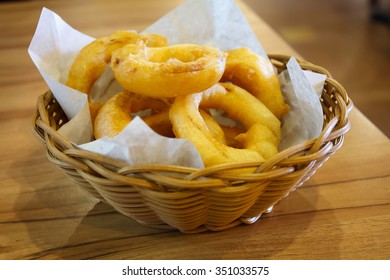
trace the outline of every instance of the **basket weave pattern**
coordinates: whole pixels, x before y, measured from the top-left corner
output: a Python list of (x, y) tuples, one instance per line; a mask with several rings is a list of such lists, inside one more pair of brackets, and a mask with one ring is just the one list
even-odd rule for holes
[[(324, 125), (322, 133), (318, 138), (287, 149), (266, 161), (235, 164), (226, 164), (202, 169), (154, 164), (130, 166), (123, 162), (115, 160), (90, 152), (81, 150), (69, 141), (56, 132), (68, 119), (50, 91), (39, 97), (36, 111), (33, 117), (33, 126), (36, 134), (45, 144), (48, 159), (62, 170), (84, 190), (104, 202), (109, 204), (118, 212), (148, 226), (176, 228), (185, 233), (192, 233), (210, 230), (215, 231), (224, 230), (244, 223), (251, 224), (272, 206), (310, 178), (323, 163), (342, 146), (345, 134), (350, 126), (348, 114), (352, 107), (352, 103), (343, 87), (323, 68), (304, 61), (298, 61), (303, 69), (327, 75), (321, 100), (324, 118)], [(279, 72), (284, 70), (290, 57), (283, 55), (268, 55)], [(252, 174), (239, 174), (225, 171), (239, 169), (245, 167), (253, 167), (257, 170)]]

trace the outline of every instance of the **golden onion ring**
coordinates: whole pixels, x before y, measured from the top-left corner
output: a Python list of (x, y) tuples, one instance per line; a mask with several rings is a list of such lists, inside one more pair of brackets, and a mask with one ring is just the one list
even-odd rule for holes
[[(106, 136), (112, 138), (122, 131), (132, 120), (132, 114), (148, 109), (152, 109), (151, 115), (156, 114), (162, 114), (169, 109), (170, 103), (164, 100), (141, 96), (127, 91), (122, 91), (110, 98), (100, 109), (94, 121), (94, 135), (96, 139)], [(161, 122), (154, 120), (154, 124), (158, 127), (161, 126)], [(151, 128), (155, 130), (152, 123)], [(160, 118), (164, 118), (161, 115)]]
[[(107, 65), (111, 60), (111, 55), (113, 51), (127, 44), (134, 44), (139, 41), (145, 42), (148, 46), (164, 46), (168, 44), (166, 38), (160, 35), (154, 34), (139, 34), (134, 31), (118, 31), (108, 37), (98, 38), (82, 48), (76, 57), (71, 66), (66, 85), (81, 92), (88, 94), (96, 81), (103, 73)], [(92, 122), (93, 122), (102, 104), (92, 102), (89, 95), (88, 97), (90, 113)]]
[(219, 81), (223, 74), (225, 67), (226, 57), (226, 53), (214, 47), (188, 44), (183, 44), (160, 47), (148, 47), (144, 44), (140, 43), (136, 45), (127, 45), (115, 51), (112, 55), (111, 66), (113, 70), (117, 81), (125, 89), (142, 95), (161, 98), (162, 97), (172, 97), (190, 94), (203, 91), (210, 87)]
[(289, 106), (284, 101), (278, 78), (275, 73), (273, 66), (269, 59), (256, 54), (247, 48), (241, 48), (228, 51), (228, 55), (226, 63), (226, 68), (221, 81), (230, 81), (234, 84), (243, 88), (252, 94), (265, 104), (276, 117), (280, 119), (289, 110)]
[[(96, 139), (106, 136), (111, 138), (115, 136), (127, 126), (132, 121), (132, 115), (146, 110), (150, 110), (150, 114), (144, 116), (140, 115), (144, 122), (157, 133), (163, 136), (170, 137), (175, 137), (169, 117), (169, 109), (171, 105), (170, 101), (141, 96), (127, 91), (123, 91), (115, 95), (104, 104), (99, 111), (95, 119), (94, 128), (94, 133)], [(210, 114), (203, 110), (200, 110), (209, 130), (218, 141), (224, 142), (224, 134), (222, 129)]]
[(70, 69), (69, 75), (66, 84), (70, 87), (84, 93), (88, 94), (96, 81), (103, 73), (107, 65), (111, 60), (111, 55), (113, 51), (128, 44), (134, 44), (139, 41), (143, 41), (149, 46), (164, 46), (168, 44), (166, 38), (160, 35), (154, 34), (139, 34), (134, 31), (118, 31), (111, 35), (111, 36), (99, 38), (82, 48), (76, 57)]
[[(189, 140), (198, 150), (206, 167), (218, 164), (233, 162), (241, 162), (263, 160), (276, 153), (280, 138), (280, 122), (264, 104), (252, 95), (243, 89), (232, 84), (220, 83), (203, 92), (184, 96), (177, 96), (170, 110), (169, 116), (172, 124), (174, 133), (177, 137)], [(242, 149), (234, 148), (223, 144), (213, 137), (199, 112), (199, 108), (213, 108), (225, 111), (230, 118), (238, 120), (248, 130), (239, 136), (239, 140), (243, 147)], [(257, 138), (263, 141), (268, 141), (270, 145), (256, 145)], [(259, 134), (265, 131), (267, 131), (267, 137), (263, 137)], [(261, 149), (268, 149), (272, 147), (271, 151), (264, 151)]]

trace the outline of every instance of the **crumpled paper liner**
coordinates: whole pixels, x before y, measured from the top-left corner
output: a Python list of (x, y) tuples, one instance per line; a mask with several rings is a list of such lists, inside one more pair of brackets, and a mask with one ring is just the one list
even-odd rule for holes
[[(57, 131), (82, 149), (94, 152), (116, 159), (122, 160), (131, 165), (136, 164), (154, 163), (189, 166), (197, 168), (204, 168), (202, 160), (194, 146), (186, 140), (166, 138), (157, 134), (144, 123), (138, 116), (118, 135), (112, 139), (105, 137), (98, 140), (93, 140), (93, 128), (90, 117), (87, 96), (65, 85), (71, 64), (82, 47), (95, 39), (74, 29), (53, 12), (43, 7), (37, 28), (28, 50), (32, 59), (48, 86), (70, 120)], [(237, 5), (231, 0), (190, 0), (170, 12), (142, 32), (149, 33), (156, 33), (167, 37), (170, 44), (189, 43), (213, 45), (223, 50), (227, 50), (242, 47), (248, 47), (260, 55), (266, 56), (265, 52), (257, 38)], [(317, 87), (317, 92), (322, 93), (323, 83), (326, 77), (319, 74), (303, 72), (293, 57), (287, 66), (287, 70), (279, 75), (283, 92), (291, 108), (289, 112), (282, 120), (282, 137), (281, 150), (291, 146), (317, 137), (322, 130), (323, 114), (319, 99), (313, 86)], [(95, 102), (103, 102), (122, 89), (115, 80), (111, 70), (108, 66), (106, 71), (93, 87), (90, 94)]]

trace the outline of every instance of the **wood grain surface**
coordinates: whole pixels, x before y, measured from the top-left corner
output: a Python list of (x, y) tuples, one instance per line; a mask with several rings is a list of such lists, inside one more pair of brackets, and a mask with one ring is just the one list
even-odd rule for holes
[[(117, 213), (110, 207), (92, 198), (83, 192), (46, 159), (43, 145), (35, 139), (32, 133), (31, 117), (34, 111), (37, 97), (46, 91), (47, 87), (28, 55), (27, 49), (33, 35), (43, 6), (53, 10), (76, 29), (95, 37), (106, 35), (118, 29), (132, 29), (141, 30), (184, 1), (24, 1), (0, 4), (0, 26), (2, 34), (0, 42), (0, 167), (0, 259), (390, 259), (390, 140), (356, 109), (350, 114), (352, 128), (346, 136), (344, 145), (309, 181), (275, 206), (272, 212), (263, 216), (257, 223), (220, 232), (209, 232), (191, 235), (185, 235), (177, 231), (155, 229), (143, 226)], [(238, 2), (253, 29), (268, 53), (298, 54), (281, 39), (267, 24), (242, 3)]]

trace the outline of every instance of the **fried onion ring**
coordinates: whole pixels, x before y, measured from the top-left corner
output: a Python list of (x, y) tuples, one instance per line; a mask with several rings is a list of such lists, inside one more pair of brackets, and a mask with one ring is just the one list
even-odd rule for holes
[(243, 88), (255, 96), (267, 106), (275, 115), (279, 119), (289, 110), (289, 106), (284, 101), (280, 87), (279, 81), (274, 71), (272, 63), (266, 58), (256, 54), (248, 48), (241, 48), (228, 51), (228, 55), (226, 63), (226, 68), (221, 81), (230, 81), (234, 84)]
[[(111, 55), (113, 51), (127, 44), (134, 44), (139, 41), (145, 42), (148, 46), (164, 46), (168, 44), (166, 38), (160, 35), (154, 34), (139, 34), (134, 31), (118, 31), (108, 37), (104, 37), (96, 39), (89, 44), (83, 47), (76, 57), (71, 66), (66, 85), (81, 92), (88, 94), (96, 81), (103, 73), (107, 65), (111, 60)], [(88, 97), (90, 113), (92, 122), (93, 122), (102, 104), (92, 102), (90, 96)]]
[[(146, 110), (151, 110), (150, 114), (144, 116), (140, 115), (144, 122), (157, 133), (163, 136), (174, 138), (175, 137), (169, 117), (169, 109), (171, 105), (170, 101), (141, 96), (127, 91), (124, 91), (117, 94), (110, 99), (101, 107), (95, 120), (94, 129), (95, 138), (97, 139), (104, 136), (113, 137), (123, 130), (126, 125), (132, 121), (132, 114)], [(204, 119), (207, 126), (212, 135), (219, 141), (225, 143), (224, 133), (222, 129), (210, 114), (203, 110), (200, 110), (201, 114)]]
[(156, 131), (162, 124), (161, 119), (164, 119), (164, 112), (168, 110), (170, 106), (169, 102), (164, 100), (141, 96), (127, 91), (122, 91), (110, 98), (100, 109), (95, 119), (94, 126), (94, 134), (96, 139), (106, 136), (112, 138), (122, 131), (131, 121), (133, 119), (131, 115), (138, 112), (148, 109), (152, 109), (151, 115), (156, 114), (162, 114), (160, 117), (160, 121), (153, 121), (149, 120), (152, 129)]
[(142, 95), (161, 98), (162, 97), (172, 97), (190, 94), (203, 91), (210, 87), (219, 81), (223, 74), (225, 67), (226, 57), (226, 53), (214, 47), (188, 44), (183, 44), (161, 47), (148, 47), (144, 44), (140, 43), (136, 45), (127, 45), (115, 51), (112, 55), (111, 66), (114, 72), (116, 79), (122, 87), (128, 90)]
[(107, 64), (111, 61), (111, 55), (113, 51), (128, 44), (134, 44), (140, 41), (145, 42), (146, 45), (151, 46), (165, 46), (168, 44), (166, 38), (160, 35), (154, 34), (139, 34), (134, 31), (118, 31), (111, 35), (111, 36), (99, 38), (82, 48), (76, 57), (70, 69), (69, 75), (66, 84), (70, 87), (84, 93), (88, 94), (96, 80), (101, 76), (105, 69)]
[[(206, 167), (218, 164), (233, 162), (241, 162), (257, 160), (262, 160), (277, 153), (277, 149), (280, 139), (280, 122), (264, 104), (252, 95), (243, 89), (232, 84), (220, 83), (203, 92), (189, 95), (176, 97), (169, 114), (175, 135), (180, 138), (184, 138), (190, 141), (198, 150)], [(212, 136), (199, 112), (199, 108), (214, 108), (225, 111), (230, 118), (238, 120), (247, 130), (245, 133), (238, 136), (243, 147), (242, 149), (234, 148), (221, 143)], [(256, 145), (257, 138), (269, 142), (267, 145)], [(259, 135), (267, 130), (267, 137)], [(268, 149), (271, 145), (272, 151), (263, 151), (263, 149)]]

